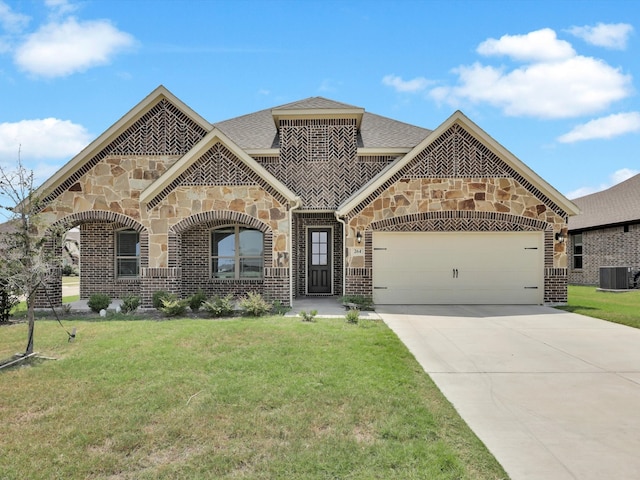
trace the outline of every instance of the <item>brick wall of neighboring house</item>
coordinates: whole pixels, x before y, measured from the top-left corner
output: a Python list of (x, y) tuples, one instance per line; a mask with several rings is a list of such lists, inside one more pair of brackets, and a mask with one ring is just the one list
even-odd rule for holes
[[(623, 266), (632, 267), (632, 272), (640, 271), (640, 224), (627, 225), (627, 233), (624, 226), (619, 226), (594, 230), (582, 231), (583, 268), (579, 269), (574, 268), (573, 256), (570, 255), (569, 283), (580, 285), (599, 285), (600, 266)], [(568, 244), (568, 252), (574, 252), (574, 235), (570, 234)]]
[(334, 295), (342, 295), (343, 257), (343, 228), (342, 224), (338, 222), (332, 213), (294, 213), (294, 242), (293, 263), (296, 275), (295, 296), (304, 296), (307, 292), (307, 272), (308, 252), (306, 247), (307, 241), (307, 232), (310, 227), (328, 227), (332, 229), (333, 235), (333, 252), (332, 259), (333, 265), (332, 278)]

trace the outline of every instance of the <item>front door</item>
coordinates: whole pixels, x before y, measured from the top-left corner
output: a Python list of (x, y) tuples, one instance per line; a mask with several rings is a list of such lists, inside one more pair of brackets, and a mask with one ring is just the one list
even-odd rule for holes
[(332, 230), (329, 228), (309, 228), (308, 233), (307, 244), (308, 286), (307, 290), (309, 294), (332, 294), (332, 250), (331, 246), (332, 240)]

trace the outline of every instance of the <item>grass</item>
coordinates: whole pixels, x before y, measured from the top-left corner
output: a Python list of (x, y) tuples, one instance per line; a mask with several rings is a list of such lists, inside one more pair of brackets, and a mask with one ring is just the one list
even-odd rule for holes
[[(382, 322), (365, 321), (356, 327), (338, 319), (319, 319), (315, 324), (277, 316), (258, 319), (139, 321), (66, 321), (65, 328), (77, 327), (77, 340), (71, 344), (57, 322), (39, 320), (36, 325), (36, 350), (59, 359), (0, 371), (2, 387), (0, 452), (0, 470), (2, 479), (204, 479), (208, 478), (287, 479), (507, 479), (503, 469), (468, 428), (402, 344)], [(22, 349), (26, 336), (25, 324), (1, 327), (0, 359)]]
[(631, 290), (623, 293), (605, 292), (597, 291), (596, 287), (592, 286), (580, 286), (570, 285), (568, 291), (568, 305), (559, 308), (563, 310), (606, 320), (626, 325), (640, 329), (640, 290)]

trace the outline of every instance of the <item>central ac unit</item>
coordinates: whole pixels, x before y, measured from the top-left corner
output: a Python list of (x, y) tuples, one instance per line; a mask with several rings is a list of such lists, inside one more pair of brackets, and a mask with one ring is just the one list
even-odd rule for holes
[(622, 289), (629, 289), (629, 280), (631, 272), (631, 267), (615, 266), (607, 266), (605, 267), (600, 267), (600, 288), (603, 289), (617, 290)]

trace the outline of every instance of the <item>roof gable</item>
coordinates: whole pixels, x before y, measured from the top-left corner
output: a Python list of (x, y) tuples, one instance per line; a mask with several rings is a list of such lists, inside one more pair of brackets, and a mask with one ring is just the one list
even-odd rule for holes
[(640, 173), (606, 190), (572, 200), (581, 209), (582, 214), (571, 218), (569, 222), (569, 230), (575, 230), (592, 228), (602, 226), (631, 222), (640, 220)]
[(90, 169), (108, 155), (138, 154), (143, 155), (183, 155), (209, 131), (214, 127), (176, 97), (163, 86), (159, 86), (126, 114), (73, 158), (38, 188), (38, 194), (42, 196), (45, 202), (51, 201), (66, 190)]
[[(381, 172), (345, 202), (337, 210), (337, 215), (345, 216), (363, 207), (383, 190), (403, 176), (456, 176), (473, 178), (485, 176), (512, 176), (517, 179), (531, 191), (538, 194), (552, 209), (570, 215), (576, 215), (579, 211), (577, 207), (469, 119), (461, 111), (457, 111), (401, 159)], [(454, 142), (446, 143), (452, 129), (461, 129), (461, 133), (469, 139), (470, 149), (463, 155), (459, 155), (457, 150), (459, 146)], [(428, 155), (438, 148), (444, 151), (445, 156)], [(455, 159), (452, 166), (451, 158)]]
[[(238, 178), (241, 174), (245, 180), (253, 177), (253, 182), (257, 182), (279, 197), (282, 202), (299, 202), (298, 197), (290, 190), (235, 144), (223, 133), (223, 132), (215, 128), (177, 162), (170, 167), (163, 175), (145, 189), (140, 196), (140, 201), (147, 204), (147, 208), (152, 208), (156, 205), (169, 193), (183, 183), (196, 184), (205, 184), (213, 180), (232, 185), (244, 181)], [(217, 154), (211, 150), (218, 149), (218, 157), (223, 156), (227, 161), (237, 159), (238, 164), (232, 167), (236, 171), (231, 175), (222, 175), (218, 172), (214, 175), (208, 174), (197, 162)]]

